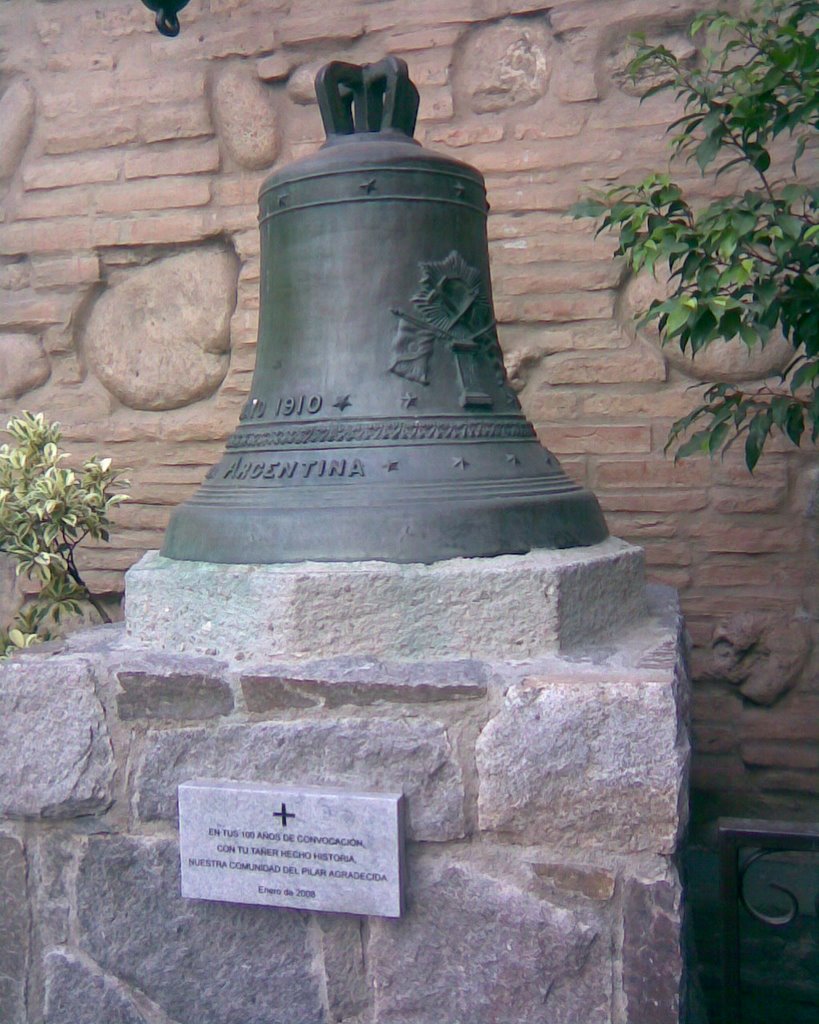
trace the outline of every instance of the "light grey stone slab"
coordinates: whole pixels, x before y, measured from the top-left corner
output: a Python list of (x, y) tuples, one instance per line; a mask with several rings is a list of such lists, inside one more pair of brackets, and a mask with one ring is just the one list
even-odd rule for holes
[(206, 653), (258, 662), (281, 658), (317, 658), (361, 654), (400, 659), (460, 657), (522, 659), (566, 649), (608, 634), (645, 615), (643, 551), (612, 537), (599, 545), (563, 550), (542, 550), (493, 558), (455, 559), (427, 565), (373, 562), (272, 565), (225, 565), (171, 560), (150, 552), (126, 574), (126, 618), (128, 634), (136, 641), (174, 652)]
[(0, 665), (0, 812), (8, 817), (67, 818), (101, 811), (108, 807), (113, 799), (112, 784), (115, 765), (103, 708), (95, 693), (93, 673), (87, 661), (79, 657), (67, 656), (58, 658), (13, 660)]
[[(375, 995), (375, 1024), (512, 1024), (550, 1024), (550, 991), (563, 980), (569, 984), (581, 974), (596, 937), (597, 925), (576, 912), (556, 906), (525, 891), (502, 873), (487, 872), (470, 864), (425, 855), (411, 858), (408, 914), (399, 922), (375, 920), (370, 923), (367, 959)], [(578, 1006), (577, 1024), (585, 1019)]]
[(193, 780), (178, 786), (181, 894), (188, 898), (373, 916), (400, 917), (403, 909), (404, 879), (403, 794), (360, 793), (336, 788), (261, 785), (227, 780)]
[(335, 786), (368, 791), (403, 792), (407, 799), (407, 832), (410, 839), (439, 841), (458, 838), (464, 835), (464, 783), (443, 725), (420, 719), (342, 718), (338, 719), (301, 719), (292, 721), (155, 731), (148, 734), (134, 779), (137, 812), (142, 821), (175, 820), (177, 813), (177, 785), (194, 777), (237, 778), (249, 781), (285, 783), (296, 778), (308, 785)]
[(91, 836), (80, 861), (76, 884), (79, 947), (107, 973), (153, 1002), (175, 1024), (323, 1024), (326, 1018), (322, 976), (307, 914), (296, 911), (187, 900), (181, 897), (178, 844), (167, 840), (121, 836)]

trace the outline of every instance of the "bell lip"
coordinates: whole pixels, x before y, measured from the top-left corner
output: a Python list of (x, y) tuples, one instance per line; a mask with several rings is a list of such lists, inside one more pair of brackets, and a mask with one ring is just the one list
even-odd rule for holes
[(173, 512), (160, 553), (166, 558), (221, 564), (291, 564), (308, 561), (326, 563), (376, 561), (400, 564), (431, 564), (455, 558), (489, 558), (538, 550), (561, 550), (594, 546), (610, 536), (603, 512), (594, 494), (583, 487), (547, 499), (524, 499), (511, 503), (451, 501), (446, 508), (380, 507), (368, 513), (360, 509), (345, 518), (341, 509), (311, 509), (308, 530), (298, 511), (240, 507), (216, 508), (185, 501)]

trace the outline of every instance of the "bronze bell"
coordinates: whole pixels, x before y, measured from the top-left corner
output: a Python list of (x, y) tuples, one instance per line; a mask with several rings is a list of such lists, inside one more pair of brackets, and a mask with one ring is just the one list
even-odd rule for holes
[(507, 378), (496, 333), (488, 262), (486, 193), (482, 175), (467, 164), (426, 151), (413, 138), (419, 99), (404, 62), (391, 56), (373, 65), (329, 64), (319, 72), (315, 88), (328, 140), (317, 154), (271, 174), (260, 192), (261, 304), (256, 366), (250, 395), (223, 456), (196, 494), (174, 512), (161, 553), (176, 559), (239, 563), (378, 560), (427, 563), (459, 556), (487, 556), (595, 544), (608, 535), (596, 497), (573, 483), (536, 437)]

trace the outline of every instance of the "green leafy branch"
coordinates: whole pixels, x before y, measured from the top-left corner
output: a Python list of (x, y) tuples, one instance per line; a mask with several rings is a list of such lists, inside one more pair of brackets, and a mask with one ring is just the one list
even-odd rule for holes
[(798, 445), (806, 433), (815, 444), (819, 430), (819, 186), (771, 179), (772, 145), (783, 135), (791, 141), (794, 176), (819, 124), (819, 3), (814, 0), (760, 0), (746, 19), (721, 12), (702, 13), (691, 23), (692, 36), (705, 31), (719, 46), (704, 53), (702, 68), (688, 68), (664, 47), (641, 44), (628, 69), (634, 81), (647, 72), (660, 79), (643, 97), (671, 88), (684, 103), (684, 114), (670, 126), (673, 155), (695, 161), (703, 173), (711, 167), (716, 177), (739, 165), (751, 171), (759, 184), (734, 197), (715, 200), (696, 211), (668, 174), (652, 174), (639, 184), (619, 186), (574, 204), (573, 215), (599, 218), (598, 231), (613, 229), (620, 239), (616, 252), (635, 274), (660, 268), (669, 273), (671, 295), (663, 301), (655, 300), (639, 322), (656, 321), (663, 343), (673, 341), (693, 355), (716, 340), (739, 338), (749, 349), (764, 344), (779, 330), (793, 347), (794, 355), (775, 388), (766, 385), (749, 393), (732, 384), (706, 386), (703, 403), (673, 425), (668, 445), (678, 442), (693, 428), (701, 427), (676, 450), (678, 459), (697, 452), (715, 453), (744, 435), (746, 463), (752, 470), (775, 427)]
[(109, 540), (109, 513), (127, 497), (113, 489), (127, 484), (111, 466), (111, 459), (90, 458), (77, 470), (61, 465), (68, 456), (60, 451), (61, 431), (58, 423), (49, 424), (41, 414), (25, 413), (10, 420), (6, 428), (14, 443), (0, 446), (0, 551), (14, 559), (17, 574), (40, 581), (38, 595), (21, 610), (9, 628), (0, 627), (0, 656), (49, 638), (48, 623), (59, 623), (64, 614), (79, 613), (83, 602), (90, 603), (104, 623), (111, 620), (98, 597), (91, 592), (79, 572), (75, 557), (76, 548), (87, 538)]

